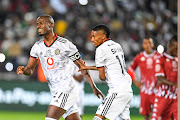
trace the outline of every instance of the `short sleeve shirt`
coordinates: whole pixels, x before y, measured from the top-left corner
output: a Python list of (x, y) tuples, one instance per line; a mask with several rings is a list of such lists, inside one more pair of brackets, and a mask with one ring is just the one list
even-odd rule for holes
[(96, 65), (97, 68), (101, 67), (105, 67), (105, 69), (106, 81), (109, 87), (109, 90), (116, 91), (116, 90), (121, 91), (121, 90), (125, 92), (125, 91), (129, 92), (132, 91), (131, 85), (132, 83), (131, 77), (129, 75), (126, 71), (125, 68), (126, 67), (124, 59), (124, 53), (121, 46), (117, 43), (111, 40), (109, 40), (105, 42), (98, 47), (96, 49), (95, 61)]
[(72, 81), (73, 79), (70, 71), (71, 67), (72, 66), (68, 66), (68, 65), (70, 61), (74, 61), (80, 58), (80, 56), (78, 50), (74, 44), (68, 40), (64, 38), (57, 36), (53, 43), (49, 46), (48, 47), (43, 39), (35, 43), (30, 52), (30, 56), (36, 59), (40, 59), (41, 64), (46, 78), (51, 91), (53, 94), (57, 91), (70, 91), (74, 86), (74, 82)]

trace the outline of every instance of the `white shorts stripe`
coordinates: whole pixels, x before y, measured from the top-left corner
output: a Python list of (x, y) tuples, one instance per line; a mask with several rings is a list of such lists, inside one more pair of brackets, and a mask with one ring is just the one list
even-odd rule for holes
[[(117, 93), (113, 93), (111, 97), (108, 99), (107, 103), (105, 103), (105, 106), (101, 114), (103, 116), (105, 116), (107, 113), (113, 101), (117, 95)], [(106, 101), (105, 100), (105, 102), (106, 102)]]

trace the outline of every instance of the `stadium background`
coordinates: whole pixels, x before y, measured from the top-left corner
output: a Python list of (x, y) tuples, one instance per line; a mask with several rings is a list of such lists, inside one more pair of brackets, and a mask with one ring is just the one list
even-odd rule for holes
[[(177, 0), (109, 0), (38, 0), (0, 0), (0, 120), (4, 120), (3, 115), (9, 114), (11, 113), (22, 114), (14, 111), (25, 111), (29, 113), (33, 111), (39, 111), (43, 113), (41, 117), (43, 120), (50, 98), (50, 94), (46, 83), (43, 83), (38, 80), (38, 72), (37, 68), (32, 76), (16, 75), (15, 71), (18, 65), (26, 65), (29, 57), (29, 52), (34, 42), (40, 39), (36, 31), (36, 18), (40, 15), (45, 13), (52, 15), (55, 20), (55, 32), (59, 35), (69, 39), (76, 45), (87, 65), (94, 64), (94, 47), (90, 42), (90, 32), (93, 27), (98, 24), (105, 24), (109, 26), (111, 30), (111, 38), (115, 41), (121, 44), (124, 50), (126, 62), (128, 67), (134, 56), (142, 50), (141, 45), (143, 38), (150, 37), (154, 39), (155, 45), (155, 49), (161, 44), (166, 50), (166, 44), (171, 37), (173, 35), (177, 33)], [(98, 105), (101, 101), (96, 98), (93, 94), (90, 87), (86, 82), (85, 87), (85, 98), (83, 103), (85, 106), (85, 114), (94, 114)], [(131, 106), (131, 116), (137, 116), (131, 120), (135, 120), (138, 119), (139, 96), (137, 88), (133, 85), (134, 97)], [(97, 72), (89, 72), (99, 87), (106, 95), (107, 91), (107, 85), (99, 80)], [(20, 117), (12, 119), (20, 120)], [(135, 72), (139, 75), (139, 71)], [(3, 53), (5, 56), (5, 60), (3, 55)], [(31, 115), (35, 117), (35, 114)], [(14, 112), (7, 112), (12, 111)]]

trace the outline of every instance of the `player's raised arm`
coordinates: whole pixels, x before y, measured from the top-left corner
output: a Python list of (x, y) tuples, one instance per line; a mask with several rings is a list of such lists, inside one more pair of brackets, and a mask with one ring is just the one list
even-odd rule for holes
[(38, 60), (34, 58), (31, 57), (30, 56), (29, 61), (26, 67), (22, 66), (19, 66), (17, 69), (17, 74), (31, 75), (32, 74), (34, 70)]
[(83, 66), (77, 71), (88, 70), (98, 70), (99, 71), (99, 75), (100, 79), (104, 81), (105, 80), (106, 80), (104, 67), (97, 68), (96, 66)]
[(81, 66), (81, 68), (77, 71), (88, 70), (98, 70), (96, 66)]
[[(83, 69), (85, 70), (81, 70), (81, 71), (83, 75), (88, 81), (92, 88), (95, 95), (100, 99), (100, 95), (104, 101), (104, 97), (102, 93), (96, 86), (94, 82), (91, 78), (87, 70), (87, 69)], [(80, 69), (84, 67), (85, 68), (86, 66), (83, 60), (82, 59), (78, 59), (80, 60), (77, 60), (74, 62)]]

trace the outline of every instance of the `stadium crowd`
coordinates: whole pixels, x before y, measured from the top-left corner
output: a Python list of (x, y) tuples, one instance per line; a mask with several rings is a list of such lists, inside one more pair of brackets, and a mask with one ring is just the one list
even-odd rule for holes
[(6, 56), (6, 61), (0, 64), (0, 72), (6, 72), (5, 66), (6, 62), (12, 62), (14, 66), (14, 73), (18, 65), (25, 65), (29, 57), (29, 52), (32, 46), (39, 38), (36, 28), (36, 22), (37, 16), (45, 13), (51, 15), (55, 20), (55, 30), (57, 34), (66, 38), (72, 41), (78, 48), (84, 60), (94, 60), (94, 51), (95, 47), (93, 45), (90, 41), (90, 37), (89, 33), (93, 26), (100, 24), (105, 24), (109, 26), (111, 30), (111, 36), (113, 40), (121, 44), (124, 50), (125, 56), (126, 61), (131, 61), (136, 54), (141, 51), (141, 45), (143, 38), (148, 38), (150, 37), (154, 39), (155, 45), (162, 44), (165, 48), (167, 42), (173, 35), (177, 33), (177, 0), (142, 0), (89, 0), (87, 5), (81, 5), (78, 0), (10, 0), (0, 0), (0, 53), (4, 53)]

